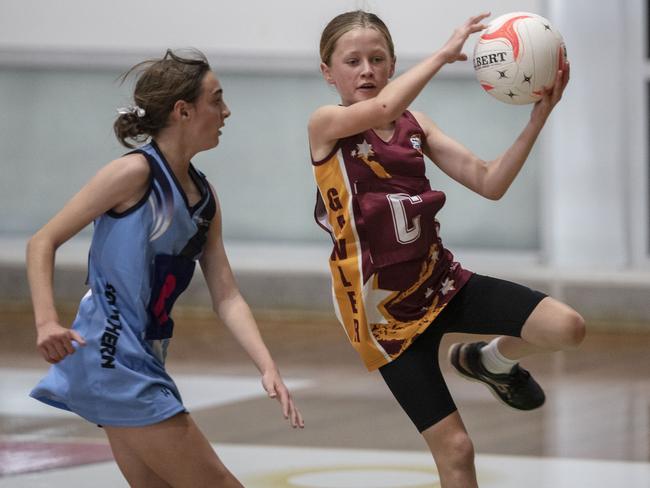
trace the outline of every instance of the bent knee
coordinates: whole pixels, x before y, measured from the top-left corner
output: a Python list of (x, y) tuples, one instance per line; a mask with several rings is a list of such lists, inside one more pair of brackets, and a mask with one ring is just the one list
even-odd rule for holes
[(586, 333), (586, 327), (584, 318), (580, 314), (573, 310), (569, 310), (565, 315), (562, 321), (562, 342), (565, 347), (574, 348), (580, 345), (584, 340)]

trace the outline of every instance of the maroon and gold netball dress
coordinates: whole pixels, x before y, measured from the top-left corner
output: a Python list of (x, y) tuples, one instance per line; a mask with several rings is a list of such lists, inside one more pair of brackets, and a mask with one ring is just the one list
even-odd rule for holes
[(397, 357), (426, 329), (472, 274), (456, 262), (439, 237), (439, 224), (435, 217), (446, 201), (444, 193), (432, 190), (426, 177), (422, 148), (424, 132), (411, 113), (407, 111), (396, 121), (393, 135), (389, 141), (384, 141), (371, 129), (359, 134), (341, 139), (324, 160), (312, 162), (318, 189), (315, 216), (320, 226), (330, 233), (334, 247), (329, 261), (335, 310), (350, 340), (369, 370), (376, 369)]

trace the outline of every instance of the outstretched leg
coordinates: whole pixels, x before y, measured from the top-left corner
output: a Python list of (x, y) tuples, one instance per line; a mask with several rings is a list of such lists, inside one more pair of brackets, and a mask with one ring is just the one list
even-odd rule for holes
[(112, 447), (118, 465), (131, 487), (148, 487), (200, 488), (207, 487), (236, 488), (243, 487), (222, 463), (205, 437), (188, 414), (179, 414), (160, 423), (142, 427), (104, 427)]

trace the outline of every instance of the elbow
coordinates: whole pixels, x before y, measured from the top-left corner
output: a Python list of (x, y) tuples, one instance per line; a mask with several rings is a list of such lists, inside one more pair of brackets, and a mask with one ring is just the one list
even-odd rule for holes
[(497, 201), (501, 199), (505, 194), (510, 186), (509, 183), (501, 181), (496, 181), (488, 176), (486, 176), (481, 187), (481, 191), (479, 192), (483, 197), (493, 201)]
[(232, 311), (242, 299), (242, 296), (237, 288), (226, 290), (220, 290), (219, 295), (213, 296), (212, 303), (212, 310), (217, 316), (222, 321), (230, 315)]
[(38, 231), (30, 237), (27, 243), (26, 248), (26, 252), (28, 256), (33, 253), (36, 249), (41, 247), (43, 244), (43, 237), (40, 231)]
[(486, 191), (482, 193), (482, 196), (489, 200), (496, 201), (500, 200), (505, 194), (505, 190), (496, 189), (492, 189)]
[(40, 230), (31, 236), (27, 242), (26, 249), (26, 253), (27, 259), (29, 262), (29, 257), (38, 254), (49, 253), (53, 254), (59, 246), (54, 242), (45, 234)]
[(485, 198), (489, 200), (496, 201), (501, 200), (507, 189), (495, 188), (490, 185), (485, 184), (483, 185), (479, 185), (473, 188), (474, 192)]
[(494, 164), (480, 159), (476, 158), (474, 165), (477, 169), (477, 173), (470, 178), (476, 183), (470, 187), (478, 194), (489, 200), (496, 201), (500, 200), (506, 192), (509, 186), (503, 179), (497, 178), (494, 172)]

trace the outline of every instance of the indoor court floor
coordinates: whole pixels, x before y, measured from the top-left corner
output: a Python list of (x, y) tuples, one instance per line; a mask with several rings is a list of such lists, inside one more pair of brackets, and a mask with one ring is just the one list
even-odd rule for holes
[[(367, 373), (333, 316), (295, 312), (257, 312), (260, 328), (306, 420), (305, 430), (293, 430), (284, 420), (276, 403), (266, 398), (255, 369), (225, 329), (202, 312), (186, 309), (176, 312), (176, 327), (167, 366), (177, 381), (185, 403), (225, 463), (248, 488), (427, 488), (440, 487), (434, 464), (421, 438), (385, 387), (378, 373)], [(650, 487), (650, 334), (623, 327), (614, 334), (615, 324), (591, 324), (584, 346), (575, 351), (534, 357), (524, 362), (547, 391), (547, 403), (539, 410), (527, 413), (510, 410), (496, 401), (485, 387), (456, 377), (446, 363), (446, 346), (465, 337), (455, 334), (446, 337), (440, 352), (444, 372), (476, 448), (479, 485), (484, 488)], [(48, 366), (36, 354), (31, 313), (28, 308), (3, 306), (0, 321), (0, 488), (37, 487), (127, 487), (115, 464), (101, 429), (66, 412), (41, 405), (26, 395)], [(72, 317), (71, 311), (66, 311), (64, 321)]]

